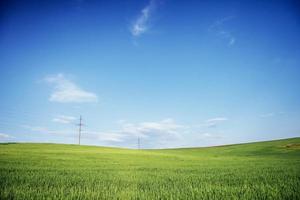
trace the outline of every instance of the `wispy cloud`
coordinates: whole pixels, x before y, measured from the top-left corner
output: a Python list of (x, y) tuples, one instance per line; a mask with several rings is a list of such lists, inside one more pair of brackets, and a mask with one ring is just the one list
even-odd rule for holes
[(16, 138), (8, 134), (2, 133), (0, 133), (0, 141), (3, 140), (1, 141), (5, 141)]
[(261, 118), (268, 118), (278, 116), (284, 115), (286, 113), (284, 112), (268, 112), (270, 113), (265, 113), (260, 115)]
[(218, 117), (214, 118), (206, 120), (206, 122), (210, 123), (213, 122), (227, 121), (228, 119), (229, 118), (221, 117)]
[(229, 16), (224, 18), (223, 18), (214, 22), (209, 28), (209, 31), (213, 32), (215, 35), (224, 40), (227, 41), (228, 46), (230, 46), (234, 45), (236, 41), (236, 37), (232, 34), (232, 32), (225, 29), (224, 26), (224, 25), (226, 22), (231, 20), (234, 19), (234, 16)]
[(56, 135), (63, 136), (69, 136), (74, 137), (74, 130), (52, 130), (46, 127), (40, 126), (24, 125), (21, 126), (21, 127), (32, 132), (34, 132), (44, 134)]
[(196, 137), (199, 139), (219, 139), (223, 137), (217, 133), (203, 132), (205, 133), (201, 133)]
[[(220, 123), (229, 120), (223, 116), (206, 120), (201, 128), (194, 126), (177, 123), (174, 119), (168, 118), (157, 121), (147, 121), (135, 123), (128, 122), (127, 120), (120, 120), (117, 122), (118, 126), (114, 129), (101, 131), (93, 129), (86, 129), (82, 131), (81, 138), (84, 141), (95, 144), (113, 146), (131, 147), (136, 148), (138, 138), (140, 138), (142, 148), (162, 148), (184, 146), (188, 146), (191, 144), (198, 146), (201, 142), (210, 141), (216, 142), (221, 138), (219, 130), (210, 131), (213, 129), (206, 129), (213, 125), (215, 126)], [(22, 125), (23, 128), (35, 134), (46, 134), (58, 137), (72, 138), (77, 137), (77, 130), (75, 129), (54, 130), (43, 126), (38, 126)], [(73, 120), (73, 117), (59, 116), (56, 121), (67, 120)]]
[(135, 123), (137, 124), (131, 123), (123, 123), (120, 131), (121, 132), (125, 134), (128, 134), (136, 136), (145, 137), (149, 137), (155, 135), (177, 135), (179, 130), (185, 127), (185, 126), (177, 124), (173, 119), (168, 118), (161, 121), (155, 122), (149, 122)]
[(82, 137), (86, 139), (91, 139), (103, 142), (109, 142), (116, 143), (123, 142), (125, 139), (126, 137), (127, 136), (121, 133), (109, 132), (91, 131), (83, 131), (82, 133)]
[(228, 31), (222, 30), (223, 31), (219, 31), (217, 34), (222, 38), (226, 40), (227, 40), (229, 46), (231, 46), (235, 44), (236, 39), (232, 34), (232, 33)]
[(143, 140), (143, 147), (147, 147), (152, 148), (155, 146), (160, 146), (161, 145), (165, 146), (181, 138), (181, 133), (187, 129), (188, 127), (178, 124), (172, 119), (164, 119), (160, 121), (149, 122), (133, 123), (126, 122), (126, 120), (118, 121), (119, 127), (118, 129), (109, 131), (83, 131), (82, 137), (87, 139), (91, 139), (106, 143), (110, 145), (115, 145), (117, 144), (123, 146), (133, 145), (134, 148), (138, 137)]
[(150, 0), (148, 4), (141, 10), (139, 16), (135, 19), (130, 28), (130, 31), (132, 35), (136, 37), (141, 35), (148, 31), (149, 27), (150, 20), (157, 6), (156, 0)]
[(47, 76), (44, 80), (53, 86), (53, 91), (51, 95), (50, 96), (49, 100), (54, 102), (67, 103), (73, 102), (77, 103), (90, 102), (95, 102), (99, 101), (97, 95), (91, 92), (86, 91), (82, 89), (72, 81), (67, 79), (63, 74), (56, 74), (58, 75)]
[(275, 116), (275, 113), (266, 113), (259, 116), (262, 118), (267, 118)]
[(49, 130), (47, 128), (39, 126), (25, 125), (21, 125), (22, 128), (32, 131), (37, 132), (43, 132)]
[(225, 17), (221, 19), (215, 21), (209, 28), (211, 30), (219, 29), (220, 27), (221, 26), (226, 22), (231, 20), (235, 18), (234, 16), (228, 16), (226, 17)]
[[(200, 141), (207, 141), (218, 140), (222, 138), (218, 132), (213, 133), (195, 129), (194, 130), (193, 126), (178, 124), (175, 120), (171, 118), (167, 118), (159, 121), (149, 121), (137, 123), (131, 123), (125, 120), (120, 120), (116, 123), (120, 126), (116, 130), (104, 131), (84, 131), (82, 135), (83, 138), (101, 142), (109, 145), (126, 146), (136, 147), (137, 138), (141, 138), (142, 148), (161, 148), (178, 146), (183, 145), (196, 144)], [(202, 128), (208, 128), (207, 126), (212, 124), (216, 125), (220, 123), (229, 120), (224, 117), (218, 117), (216, 118), (209, 119), (204, 122), (205, 126), (202, 126)]]
[(229, 119), (224, 117), (215, 117), (217, 118), (212, 118), (205, 121), (202, 125), (202, 126), (207, 127), (215, 127), (220, 123), (226, 121), (230, 120)]
[[(126, 139), (126, 135), (121, 132), (105, 132), (97, 131), (83, 130), (81, 136), (82, 139), (86, 139), (95, 141), (104, 142), (118, 143), (124, 141), (122, 140)], [(76, 131), (78, 130), (70, 130), (64, 129), (66, 130), (55, 130), (42, 126), (26, 125), (22, 125), (21, 127), (33, 133), (42, 134), (47, 134), (55, 136), (67, 137), (72, 138), (77, 137), (78, 132)]]
[(65, 124), (69, 124), (74, 122), (76, 119), (76, 117), (71, 116), (59, 115), (52, 119), (53, 123), (54, 122)]

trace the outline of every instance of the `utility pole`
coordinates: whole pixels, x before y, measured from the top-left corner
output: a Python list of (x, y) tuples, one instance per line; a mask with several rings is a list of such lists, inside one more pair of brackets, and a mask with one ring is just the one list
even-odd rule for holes
[(81, 136), (82, 124), (83, 126), (82, 121), (82, 117), (80, 114), (80, 118), (78, 126), (79, 126), (79, 137), (78, 135), (79, 139), (78, 137), (79, 141), (79, 146), (80, 144)]
[(140, 149), (140, 137), (138, 135), (138, 149)]

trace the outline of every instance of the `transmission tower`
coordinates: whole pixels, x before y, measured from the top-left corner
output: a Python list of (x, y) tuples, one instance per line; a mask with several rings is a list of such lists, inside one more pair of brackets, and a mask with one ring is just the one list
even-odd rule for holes
[(140, 149), (140, 137), (138, 135), (138, 149)]
[(83, 124), (82, 123), (82, 117), (80, 114), (79, 124), (77, 124), (79, 127), (78, 142), (79, 146), (80, 145), (81, 139), (81, 133)]

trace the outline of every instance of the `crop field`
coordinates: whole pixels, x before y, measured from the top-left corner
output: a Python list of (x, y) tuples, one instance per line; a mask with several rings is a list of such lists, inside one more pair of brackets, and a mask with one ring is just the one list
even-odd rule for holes
[(88, 146), (52, 144), (0, 144), (0, 199), (117, 199), (240, 199), (284, 199), (288, 200), (300, 199), (300, 137), (282, 140), (203, 148), (170, 149), (160, 150), (136, 150)]

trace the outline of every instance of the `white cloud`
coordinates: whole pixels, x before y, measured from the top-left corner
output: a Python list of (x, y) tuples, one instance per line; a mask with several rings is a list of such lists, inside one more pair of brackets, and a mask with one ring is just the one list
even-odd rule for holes
[(185, 126), (177, 124), (173, 119), (164, 119), (164, 120), (157, 122), (145, 122), (134, 124), (130, 123), (126, 123), (122, 125), (120, 132), (127, 134), (129, 134), (142, 137), (149, 137), (152, 135), (171, 135), (176, 136), (179, 130), (185, 128)]
[[(128, 123), (127, 121), (123, 120), (117, 121), (120, 127), (116, 130), (106, 131), (99, 131), (87, 130), (82, 132), (82, 139), (97, 141), (103, 144), (113, 145), (116, 144), (127, 146), (130, 144), (135, 143), (139, 136), (143, 140), (143, 146), (149, 143), (153, 143), (157, 145), (163, 142), (166, 146), (171, 140), (171, 142), (181, 137), (180, 135), (181, 131), (187, 130), (187, 127), (182, 125), (177, 124), (173, 119), (165, 119), (157, 122), (154, 122)], [(45, 133), (54, 134), (66, 134), (65, 131), (51, 131), (45, 128), (39, 127), (30, 127), (29, 126), (30, 130), (37, 131)], [(150, 147), (150, 145), (147, 146)]]
[(49, 130), (44, 127), (38, 126), (24, 125), (23, 125), (20, 127), (27, 129), (31, 131), (38, 132), (45, 132)]
[(276, 114), (274, 113), (268, 113), (260, 115), (260, 117), (265, 118), (272, 117)]
[(51, 130), (46, 127), (36, 126), (26, 125), (22, 125), (21, 127), (30, 131), (43, 134), (47, 134), (63, 136), (67, 136), (74, 137), (74, 136), (76, 133), (76, 131), (74, 130)]
[[(142, 148), (165, 148), (179, 146), (187, 146), (193, 143), (198, 144), (207, 141), (218, 141), (221, 137), (218, 132), (213, 133), (197, 130), (190, 126), (179, 124), (173, 119), (169, 118), (158, 121), (149, 121), (137, 123), (131, 123), (126, 120), (120, 120), (116, 123), (120, 125), (116, 130), (104, 131), (83, 131), (82, 138), (100, 142), (102, 144), (106, 145), (131, 147), (136, 148), (138, 138), (142, 139), (141, 140), (141, 144)], [(208, 123), (212, 123), (216, 124), (229, 120), (224, 117), (217, 117), (205, 121), (205, 126), (206, 128)]]
[(222, 117), (215, 117), (217, 118), (212, 118), (207, 120), (199, 126), (206, 127), (210, 128), (215, 127), (222, 122), (230, 120), (228, 118)]
[(88, 131), (84, 131), (83, 133), (82, 131), (82, 137), (88, 139), (90, 139), (107, 142), (122, 142), (126, 136), (124, 134), (120, 133), (106, 132)]
[(210, 123), (214, 122), (227, 121), (228, 121), (228, 119), (224, 117), (218, 117), (214, 118), (206, 120), (206, 122)]
[(203, 137), (210, 137), (214, 136), (210, 133), (205, 133), (201, 134)]
[(226, 22), (231, 20), (235, 18), (234, 16), (228, 16), (226, 17), (225, 17), (221, 19), (214, 22), (209, 28), (209, 30), (212, 30), (217, 29), (221, 26)]
[(65, 124), (69, 124), (75, 121), (76, 119), (76, 117), (70, 116), (60, 115), (52, 119), (53, 123), (54, 122)]
[(0, 140), (8, 140), (16, 138), (14, 137), (4, 133), (0, 133)]
[(235, 38), (231, 36), (230, 38), (229, 45), (230, 46), (235, 44), (236, 39)]
[[(96, 140), (102, 142), (111, 142), (115, 143), (116, 142), (122, 142), (126, 136), (126, 135), (121, 132), (110, 132), (90, 131), (85, 131), (83, 130), (81, 134), (81, 138), (83, 139), (87, 139), (95, 141)], [(77, 129), (71, 130), (50, 130), (50, 129), (46, 127), (36, 126), (26, 125), (22, 125), (22, 129), (23, 128), (33, 132), (41, 134), (47, 134), (59, 136), (68, 137), (74, 138), (74, 137), (78, 138), (78, 131)]]
[(188, 128), (182, 125), (177, 124), (173, 119), (165, 119), (160, 121), (154, 122), (128, 123), (125, 119), (118, 122), (120, 126), (117, 130), (104, 132), (98, 131), (84, 131), (81, 138), (96, 140), (104, 143), (109, 145), (116, 144), (123, 146), (129, 146), (136, 147), (135, 145), (138, 137), (142, 139), (142, 144), (143, 148), (145, 147), (152, 148), (155, 146), (159, 147), (166, 146), (175, 141), (178, 141), (181, 137), (181, 133)]
[(234, 36), (229, 32), (227, 31), (222, 30), (218, 32), (218, 35), (222, 38), (228, 41), (228, 45), (230, 46), (234, 45), (236, 40)]
[(231, 46), (235, 44), (236, 40), (235, 36), (229, 31), (224, 29), (224, 23), (233, 19), (235, 17), (233, 16), (229, 16), (222, 19), (216, 21), (209, 27), (209, 31), (213, 32), (215, 34), (222, 39), (226, 41), (227, 41), (228, 46)]
[[(166, 148), (182, 146), (189, 146), (193, 144), (197, 146), (206, 142), (217, 142), (221, 138), (219, 135), (220, 131), (215, 129), (213, 133), (210, 132), (208, 125), (216, 124), (229, 120), (223, 116), (206, 120), (200, 128), (195, 126), (183, 125), (178, 123), (173, 119), (169, 118), (157, 121), (148, 121), (136, 123), (131, 123), (126, 120), (121, 120), (117, 121), (117, 128), (108, 130), (100, 131), (91, 129), (91, 130), (83, 129), (81, 136), (83, 143), (100, 145), (129, 147), (136, 148), (138, 139), (140, 139), (142, 148)], [(78, 131), (76, 128), (67, 130), (51, 130), (45, 127), (37, 126), (30, 126), (26, 125), (22, 127), (35, 133), (44, 134), (49, 134), (62, 137), (77, 138), (78, 136)]]
[(133, 23), (131, 27), (130, 28), (131, 34), (134, 36), (139, 36), (144, 33), (149, 29), (149, 21), (152, 15), (155, 10), (156, 6), (156, 1), (154, 0), (150, 0), (150, 1), (147, 6), (142, 9), (140, 14), (137, 18)]
[(53, 76), (49, 76), (45, 78), (45, 81), (52, 85), (53, 85), (54, 88), (52, 93), (49, 99), (50, 101), (64, 103), (74, 102), (78, 103), (87, 102), (95, 102), (99, 101), (97, 95), (91, 92), (86, 91), (82, 89), (73, 82), (70, 80), (66, 79), (64, 75), (62, 74), (58, 74)]
[(204, 133), (199, 134), (198, 140), (199, 139), (218, 139), (223, 137), (221, 136), (217, 133), (204, 132)]
[(282, 112), (275, 112), (265, 113), (260, 115), (261, 118), (271, 118), (272, 117), (285, 115), (287, 113), (280, 111)]

